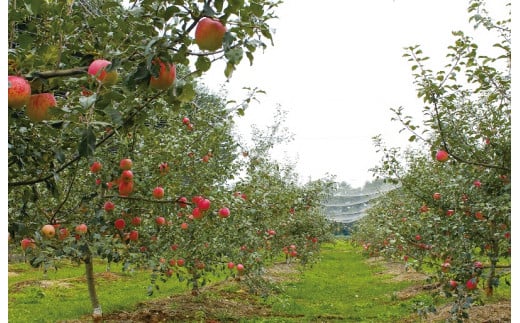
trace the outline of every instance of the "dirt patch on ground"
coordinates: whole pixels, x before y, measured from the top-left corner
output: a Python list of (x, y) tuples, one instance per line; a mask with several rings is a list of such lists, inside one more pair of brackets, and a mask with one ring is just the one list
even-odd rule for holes
[[(394, 277), (390, 278), (395, 281), (414, 281), (418, 283), (396, 293), (396, 297), (401, 300), (409, 299), (420, 293), (425, 291), (440, 290), (440, 285), (426, 283), (427, 275), (416, 272), (413, 268), (407, 267), (402, 263), (385, 261), (383, 257), (373, 257), (366, 260), (370, 264), (376, 264), (381, 265), (384, 269), (377, 274), (388, 274)], [(511, 322), (511, 301), (500, 301), (500, 302), (478, 306), (472, 306), (469, 310), (470, 320), (467, 322), (476, 323), (502, 323)], [(426, 318), (419, 318), (413, 315), (410, 321), (403, 321), (407, 323), (417, 322), (430, 323), (436, 323), (445, 322), (450, 316), (451, 304), (438, 308), (436, 313), (428, 314)]]

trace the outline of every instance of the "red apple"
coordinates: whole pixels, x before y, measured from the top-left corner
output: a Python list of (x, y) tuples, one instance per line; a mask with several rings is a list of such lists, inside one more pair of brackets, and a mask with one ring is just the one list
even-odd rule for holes
[(139, 217), (134, 217), (131, 221), (132, 225), (136, 226), (140, 225), (141, 222), (141, 218)]
[(228, 262), (227, 266), (229, 269), (233, 269), (235, 266), (233, 262)]
[(219, 217), (223, 218), (227, 218), (230, 214), (230, 212), (229, 208), (225, 207), (221, 208), (220, 208), (218, 212)]
[(475, 261), (474, 263), (474, 267), (478, 269), (482, 269), (483, 267), (483, 266), (482, 262), (478, 261)]
[(453, 215), (455, 212), (454, 210), (450, 209), (446, 211), (446, 215), (449, 217)]
[(155, 65), (159, 64), (159, 73), (157, 78), (152, 75), (150, 79), (150, 87), (156, 89), (163, 90), (169, 88), (174, 82), (176, 75), (176, 66), (173, 64), (167, 64), (163, 63), (160, 59), (156, 59), (151, 63)]
[(459, 285), (458, 284), (455, 280), (451, 280), (450, 279), (449, 284), (451, 288), (455, 288)]
[(119, 195), (124, 196), (129, 196), (133, 191), (134, 183), (130, 181), (131, 182), (121, 182), (119, 185)]
[(184, 266), (185, 262), (185, 260), (181, 258), (179, 259), (177, 259), (177, 266), (182, 267)]
[(187, 230), (189, 226), (188, 223), (184, 222), (181, 224), (181, 229), (186, 230)]
[(226, 32), (226, 27), (219, 21), (215, 19), (207, 17), (203, 17), (198, 23), (195, 32), (195, 42), (201, 50), (205, 50), (214, 51), (218, 49), (222, 46), (223, 39)]
[(440, 151), (437, 151), (436, 156), (437, 161), (442, 162), (444, 162), (448, 160), (449, 159), (449, 155), (446, 151), (442, 150), (438, 150)]
[(126, 182), (131, 182), (133, 179), (133, 172), (130, 170), (123, 170), (121, 174), (121, 181)]
[(477, 288), (477, 280), (474, 276), (474, 278), (469, 279), (466, 284), (467, 289), (469, 290), (473, 290)]
[(60, 230), (59, 228), (58, 238), (61, 240), (63, 240), (67, 238), (70, 234), (67, 228), (61, 228)]
[(82, 235), (80, 234), (85, 234), (88, 230), (88, 228), (86, 224), (82, 223), (82, 224), (77, 225), (75, 228), (76, 233)]
[(193, 204), (197, 205), (199, 202), (199, 201), (203, 200), (203, 197), (199, 195), (200, 196), (193, 196), (192, 199)]
[(182, 119), (182, 123), (185, 125), (189, 125), (190, 123), (190, 119), (187, 117), (185, 117)]
[(129, 240), (133, 241), (137, 241), (139, 236), (138, 231), (134, 230), (132, 230), (131, 232), (130, 230), (129, 236)]
[(121, 230), (125, 228), (126, 224), (124, 220), (125, 219), (118, 218), (120, 219), (115, 220), (114, 225), (116, 229)]
[(421, 234), (420, 236), (419, 234), (415, 236), (415, 240), (418, 241), (422, 240), (421, 239)]
[(169, 164), (165, 162), (161, 162), (159, 166), (159, 171), (161, 175), (164, 175), (168, 173), (170, 169)]
[(160, 186), (154, 188), (152, 193), (154, 197), (154, 198), (158, 199), (162, 199), (164, 196), (164, 189)]
[(90, 171), (93, 173), (98, 173), (102, 168), (102, 164), (100, 162), (96, 161), (92, 163), (90, 167)]
[(21, 246), (24, 251), (28, 248), (30, 248), (34, 249), (36, 247), (35, 243), (33, 239), (25, 238), (21, 240)]
[(44, 120), (48, 120), (50, 117), (49, 112), (49, 108), (56, 107), (57, 104), (54, 95), (51, 93), (43, 93), (31, 95), (29, 100), (26, 106), (26, 113), (29, 119), (34, 122), (40, 122)]
[(170, 266), (176, 266), (177, 262), (175, 259), (170, 259), (169, 262)]
[(211, 204), (210, 200), (208, 199), (202, 199), (198, 201), (197, 205), (200, 210), (205, 211), (209, 209)]
[(441, 198), (441, 194), (437, 192), (433, 194), (433, 199), (436, 200), (440, 200)]
[(244, 265), (242, 264), (238, 264), (237, 263), (236, 268), (238, 271), (243, 271), (244, 269)]
[(28, 103), (31, 96), (31, 87), (28, 81), (23, 77), (19, 76), (9, 75), (8, 78), (8, 106), (14, 109), (20, 109)]
[(115, 204), (113, 202), (109, 201), (105, 202), (104, 206), (104, 210), (107, 212), (112, 212), (115, 208)]
[(156, 223), (159, 225), (164, 225), (166, 222), (165, 218), (161, 216), (156, 218)]
[(118, 72), (114, 69), (109, 72), (105, 71), (111, 63), (110, 61), (102, 59), (97, 59), (90, 64), (87, 72), (91, 75), (96, 77), (98, 81), (99, 81), (103, 84), (111, 85), (116, 83), (118, 78)]
[(475, 180), (474, 183), (473, 183), (476, 188), (481, 188), (481, 184), (482, 185), (480, 181), (479, 180)]
[(132, 164), (133, 164), (131, 159), (127, 158), (120, 160), (120, 168), (123, 170), (130, 170), (132, 168)]
[(200, 210), (201, 209), (197, 207), (192, 210), (192, 215), (194, 219), (198, 219), (202, 218), (203, 214), (204, 213)]
[(188, 201), (186, 197), (180, 197), (178, 200), (179, 205), (181, 208), (185, 208), (187, 207), (187, 203)]
[(43, 226), (41, 230), (42, 233), (45, 237), (50, 238), (54, 237), (56, 233), (55, 227), (54, 226), (50, 224), (47, 224)]

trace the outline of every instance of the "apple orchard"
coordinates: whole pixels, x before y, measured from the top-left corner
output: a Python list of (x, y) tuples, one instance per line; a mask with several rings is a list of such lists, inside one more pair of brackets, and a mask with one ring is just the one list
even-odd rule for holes
[(249, 102), (256, 99), (259, 90), (249, 89), (242, 100), (229, 100), (223, 94), (213, 93), (196, 80), (218, 60), (226, 61), (223, 77), (228, 77), (245, 56), (252, 65), (257, 52), (272, 42), (269, 25), (279, 1), (132, 1), (124, 7), (119, 1), (9, 1), (9, 91), (8, 95), (9, 235), (10, 243), (20, 246), (32, 267), (58, 268), (60, 261), (69, 259), (85, 266), (94, 319), (102, 317), (101, 305), (97, 297), (92, 269), (94, 257), (104, 259), (108, 265), (119, 264), (123, 270), (146, 269), (151, 271), (150, 294), (159, 283), (174, 279), (189, 282), (195, 295), (207, 281), (206, 274), (219, 271), (238, 277), (243, 276), (252, 284), (266, 262), (283, 255), (304, 262), (312, 261), (319, 248), (319, 242), (328, 237), (327, 223), (319, 208), (330, 187), (328, 179), (299, 185), (291, 167), (270, 162), (269, 149), (279, 140), (276, 133), (269, 130), (251, 144), (242, 143), (233, 137), (233, 120), (243, 115)]
[[(72, 1), (10, 0), (9, 4), (8, 57), (8, 196), (9, 244), (19, 249), (33, 267), (58, 268), (61, 261), (73, 261), (85, 267), (93, 318), (102, 319), (102, 306), (97, 297), (93, 271), (93, 259), (102, 259), (111, 268), (150, 270), (149, 293), (170, 278), (188, 282), (196, 296), (212, 272), (242, 278), (252, 288), (260, 288), (263, 266), (280, 257), (305, 263), (316, 261), (321, 242), (330, 239), (331, 230), (321, 205), (330, 194), (333, 182), (326, 178), (301, 185), (292, 167), (271, 161), (270, 149), (285, 139), (279, 132), (281, 120), (275, 120), (267, 130), (255, 133), (251, 143), (240, 142), (233, 134), (234, 120), (244, 115), (261, 90), (248, 88), (241, 100), (212, 92), (197, 80), (218, 61), (225, 61), (222, 78), (230, 78), (242, 59), (254, 65), (254, 56), (273, 43), (270, 25), (280, 1), (255, 0), (153, 1), (76, 0)], [(375, 175), (398, 184), (398, 188), (378, 198), (358, 225), (352, 240), (361, 243), (369, 254), (385, 255), (427, 272), (444, 288), (444, 295), (453, 298), (453, 315), (460, 318), (483, 290), (490, 296), (510, 270), (511, 244), (511, 163), (510, 18), (496, 21), (487, 16), (482, 0), (470, 0), (468, 10), (472, 24), (495, 35), (492, 54), (482, 53), (472, 38), (461, 32), (454, 32), (455, 43), (447, 49), (445, 70), (432, 71), (419, 45), (406, 48), (404, 57), (410, 61), (418, 96), (423, 100), (424, 121), (413, 120), (402, 108), (394, 109), (395, 121), (400, 122), (418, 148), (406, 150), (386, 147), (381, 137), (374, 140), (383, 159), (373, 170)]]

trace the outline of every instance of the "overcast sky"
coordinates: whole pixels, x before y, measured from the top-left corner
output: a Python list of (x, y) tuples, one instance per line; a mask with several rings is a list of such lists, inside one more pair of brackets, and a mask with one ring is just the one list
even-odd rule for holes
[[(435, 70), (446, 64), (446, 48), (454, 42), (451, 31), (462, 30), (474, 35), (473, 27), (468, 23), (467, 0), (365, 0), (361, 1), (327, 0), (318, 1), (286, 0), (276, 11), (279, 18), (271, 24), (275, 29), (274, 46), (256, 54), (254, 64), (250, 67), (246, 58), (226, 85), (231, 99), (237, 99), (244, 96), (243, 86), (259, 87), (268, 93), (261, 97), (261, 103), (251, 106), (239, 123), (242, 133), (248, 133), (250, 124), (266, 125), (271, 124), (275, 107), (279, 104), (288, 114), (286, 125), (296, 138), (293, 142), (276, 150), (275, 155), (281, 158), (287, 157), (296, 163), (296, 169), (303, 180), (320, 178), (328, 173), (355, 186), (360, 186), (373, 178), (368, 169), (379, 163), (380, 157), (376, 154), (371, 138), (379, 133), (390, 146), (406, 146), (409, 134), (399, 134), (400, 125), (392, 121), (390, 108), (405, 107), (409, 114), (420, 116), (422, 106), (416, 95), (410, 70), (411, 64), (403, 57), (404, 47), (419, 44), (430, 59), (428, 66)], [(208, 73), (205, 83), (216, 88), (225, 81), (222, 67), (215, 67)], [(496, 6), (504, 1), (489, 1)]]

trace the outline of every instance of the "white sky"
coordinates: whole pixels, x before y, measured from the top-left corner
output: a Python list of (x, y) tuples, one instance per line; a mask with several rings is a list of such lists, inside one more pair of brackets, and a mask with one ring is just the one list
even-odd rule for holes
[[(430, 59), (429, 65), (434, 71), (448, 62), (445, 58), (447, 47), (453, 43), (452, 30), (462, 30), (474, 35), (473, 27), (468, 23), (467, 1), (439, 0), (369, 0), (358, 1), (330, 0), (316, 1), (286, 0), (276, 11), (279, 18), (271, 23), (275, 29), (274, 46), (256, 54), (253, 66), (245, 58), (226, 86), (232, 99), (239, 99), (246, 94), (240, 89), (245, 86), (258, 87), (266, 91), (259, 104), (251, 105), (238, 126), (248, 135), (250, 123), (267, 125), (271, 123), (276, 105), (289, 112), (286, 125), (295, 136), (295, 140), (274, 152), (281, 158), (287, 157), (297, 164), (296, 169), (303, 181), (320, 178), (327, 173), (336, 175), (337, 180), (344, 180), (354, 186), (360, 186), (373, 178), (368, 169), (378, 164), (380, 157), (376, 154), (371, 138), (379, 133), (390, 146), (405, 146), (410, 133), (399, 135), (400, 125), (391, 121), (390, 108), (405, 107), (408, 113), (420, 117), (422, 108), (421, 102), (417, 99), (409, 62), (403, 57), (404, 47), (419, 44)], [(218, 88), (225, 80), (222, 67), (214, 66), (204, 81), (211, 87)], [(489, 1), (495, 5), (504, 1)]]

